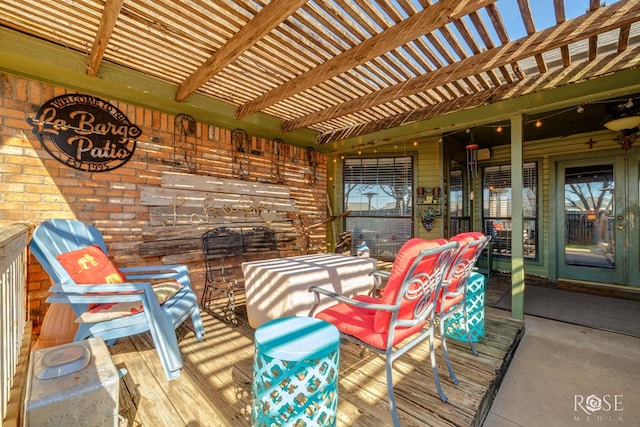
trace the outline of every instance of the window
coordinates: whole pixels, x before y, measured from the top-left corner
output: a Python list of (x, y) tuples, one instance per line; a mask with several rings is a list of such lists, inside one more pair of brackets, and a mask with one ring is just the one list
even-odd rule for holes
[[(484, 233), (493, 236), (493, 250), (495, 254), (509, 256), (511, 255), (511, 238), (512, 232), (511, 221), (512, 209), (511, 166), (506, 164), (499, 166), (491, 166), (483, 168), (483, 211)], [(524, 237), (524, 252), (526, 258), (537, 258), (537, 252), (537, 165), (536, 161), (523, 164), (524, 182), (523, 195)]]
[(468, 198), (466, 177), (466, 173), (462, 164), (452, 160), (450, 164), (449, 179), (450, 183), (449, 190), (449, 236), (453, 236), (459, 233), (470, 231), (471, 219), (468, 213), (468, 206), (467, 202)]
[(364, 240), (369, 248), (371, 256), (381, 259), (394, 259), (401, 245), (412, 237), (412, 215), (413, 201), (412, 196), (413, 166), (411, 157), (392, 157), (388, 158), (370, 158), (344, 159), (344, 209), (352, 212), (345, 220), (345, 230), (352, 232), (352, 254), (356, 254), (356, 249)]

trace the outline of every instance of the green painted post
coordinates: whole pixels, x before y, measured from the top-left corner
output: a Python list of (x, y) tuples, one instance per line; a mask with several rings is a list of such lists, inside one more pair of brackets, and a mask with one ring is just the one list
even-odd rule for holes
[(523, 171), (523, 124), (522, 115), (511, 116), (511, 187), (512, 198), (511, 202), (512, 210), (512, 227), (511, 234), (512, 251), (511, 255), (512, 273), (512, 317), (520, 320), (524, 320), (524, 292), (525, 286), (523, 233), (524, 229), (523, 224), (523, 188), (524, 184)]

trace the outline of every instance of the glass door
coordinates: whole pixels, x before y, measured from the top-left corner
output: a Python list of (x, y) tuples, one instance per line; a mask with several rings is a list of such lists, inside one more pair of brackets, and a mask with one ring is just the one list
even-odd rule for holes
[(637, 254), (639, 239), (637, 230), (638, 216), (638, 172), (640, 165), (637, 158), (622, 155), (594, 160), (568, 161), (559, 164), (557, 201), (558, 211), (558, 273), (561, 278), (626, 285), (637, 285), (638, 267), (640, 259)]
[(627, 163), (627, 195), (625, 201), (627, 212), (625, 222), (625, 227), (627, 243), (625, 246), (625, 257), (628, 261), (627, 266), (627, 279), (625, 284), (636, 287), (640, 287), (640, 210), (639, 206), (640, 194), (640, 155), (628, 156)]

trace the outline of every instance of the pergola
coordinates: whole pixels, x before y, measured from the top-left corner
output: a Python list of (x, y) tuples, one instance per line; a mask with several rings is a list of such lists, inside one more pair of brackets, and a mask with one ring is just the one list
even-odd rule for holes
[[(184, 1), (160, 0), (54, 0), (46, 2), (7, 0), (0, 3), (0, 24), (2, 33), (0, 69), (110, 95), (113, 99), (134, 100), (161, 110), (192, 113), (200, 121), (242, 128), (259, 137), (280, 138), (297, 145), (318, 144), (320, 151), (348, 151), (365, 142), (380, 144), (508, 119), (512, 113), (536, 114), (638, 92), (637, 73), (629, 73), (638, 63), (640, 4), (637, 0), (606, 2), (590, 0), (583, 14), (567, 20), (564, 0), (532, 4), (526, 0), (439, 1), (287, 0)], [(555, 24), (545, 28), (536, 26), (532, 5), (555, 18)], [(42, 45), (35, 38), (48, 42)]]

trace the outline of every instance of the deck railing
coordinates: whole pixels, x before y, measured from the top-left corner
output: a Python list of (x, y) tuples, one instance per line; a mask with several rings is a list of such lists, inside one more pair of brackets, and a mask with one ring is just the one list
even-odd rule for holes
[(0, 400), (1, 412), (0, 420), (4, 420), (7, 414), (7, 409), (24, 336), (25, 326), (27, 322), (26, 289), (27, 248), (31, 226), (23, 224), (0, 225), (0, 272), (1, 276), (0, 289)]

